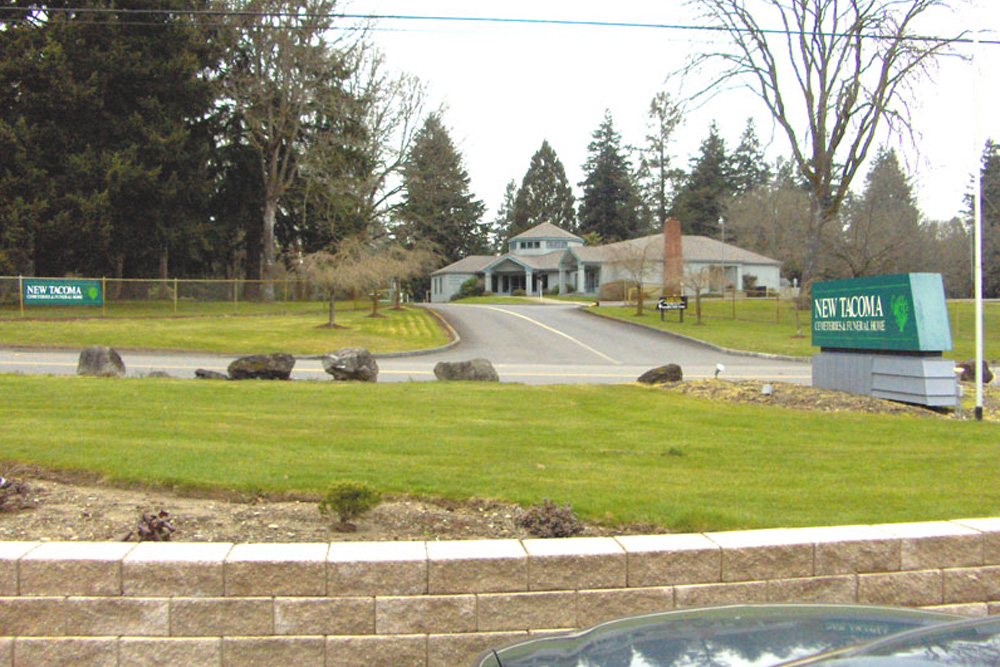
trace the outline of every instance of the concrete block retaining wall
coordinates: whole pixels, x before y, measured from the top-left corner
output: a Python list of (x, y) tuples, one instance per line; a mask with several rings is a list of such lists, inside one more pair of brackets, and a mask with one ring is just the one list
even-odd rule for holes
[(192, 666), (279, 665), (432, 667), (468, 665), (481, 650), (541, 632), (582, 627), (624, 615), (704, 605), (768, 602), (833, 602), (942, 608), (972, 615), (1000, 613), (1000, 518), (944, 522), (669, 535), (545, 540), (299, 544), (0, 542), (0, 667), (39, 665), (179, 665)]

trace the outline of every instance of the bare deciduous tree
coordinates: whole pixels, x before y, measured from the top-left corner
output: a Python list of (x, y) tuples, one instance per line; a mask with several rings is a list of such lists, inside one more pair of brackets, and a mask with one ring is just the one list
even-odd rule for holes
[(222, 81), (226, 97), (243, 123), (247, 140), (259, 153), (264, 189), (261, 277), (264, 281), (263, 299), (272, 301), (275, 254), (274, 227), (279, 204), (306, 163), (316, 169), (337, 164), (332, 154), (344, 148), (346, 108), (349, 102), (343, 83), (350, 70), (353, 32), (334, 29), (336, 0), (232, 0), (237, 42), (228, 57)]
[(706, 94), (724, 80), (742, 82), (762, 100), (789, 141), (795, 162), (809, 184), (810, 208), (807, 251), (802, 280), (807, 284), (816, 277), (825, 229), (834, 222), (850, 186), (883, 126), (894, 133), (913, 133), (908, 104), (914, 83), (928, 74), (937, 56), (943, 53), (954, 39), (913, 38), (913, 23), (933, 8), (946, 7), (948, 0), (690, 0), (713, 23), (724, 28), (733, 47), (729, 51), (706, 54), (689, 63), (686, 73), (704, 65), (706, 59), (719, 59), (725, 64), (719, 78), (700, 94)]
[(304, 256), (298, 269), (304, 278), (324, 291), (329, 301), (329, 318), (325, 328), (344, 328), (335, 323), (336, 298), (338, 293), (365, 291), (383, 279), (383, 274), (369, 243), (358, 237), (352, 237), (341, 241), (336, 252), (320, 251)]
[(662, 284), (662, 275), (658, 272), (662, 270), (663, 260), (663, 244), (661, 236), (657, 235), (616, 243), (608, 246), (607, 250), (611, 265), (618, 271), (628, 277), (626, 282), (636, 287), (637, 293), (636, 316), (642, 316), (644, 309), (644, 284), (648, 282), (658, 286)]

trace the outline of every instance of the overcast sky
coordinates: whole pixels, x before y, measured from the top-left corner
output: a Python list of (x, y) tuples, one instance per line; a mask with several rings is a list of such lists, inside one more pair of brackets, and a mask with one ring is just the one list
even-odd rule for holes
[[(372, 34), (394, 69), (411, 72), (428, 84), (432, 106), (446, 106), (445, 121), (466, 162), (475, 195), (488, 205), (487, 219), (493, 216), (509, 180), (521, 181), (533, 154), (546, 138), (556, 151), (578, 196), (587, 147), (607, 108), (626, 142), (639, 146), (644, 141), (649, 103), (658, 90), (679, 91), (664, 82), (692, 53), (718, 51), (724, 37), (696, 31), (656, 28), (417, 20), (381, 20)], [(916, 147), (909, 139), (888, 143), (901, 152), (925, 217), (945, 220), (961, 213), (982, 146), (976, 143), (975, 67), (954, 57), (943, 62), (935, 79), (921, 84), (915, 102)], [(343, 7), (351, 13), (454, 17), (478, 17), (688, 25), (698, 23), (684, 0), (475, 0), (351, 0)], [(675, 164), (686, 168), (714, 119), (730, 149), (737, 144), (748, 117), (753, 117), (770, 159), (788, 154), (787, 145), (759, 100), (744, 90), (731, 90), (688, 113), (673, 145)], [(1000, 0), (953, 0), (953, 11), (940, 10), (920, 27), (923, 34), (952, 34), (981, 27), (983, 39), (997, 39), (1000, 28)], [(981, 136), (1000, 140), (1000, 45), (982, 46)], [(971, 45), (959, 49), (971, 58)]]

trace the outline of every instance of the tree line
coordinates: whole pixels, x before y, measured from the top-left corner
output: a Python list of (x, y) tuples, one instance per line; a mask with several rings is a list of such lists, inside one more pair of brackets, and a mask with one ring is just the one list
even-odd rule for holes
[[(879, 118), (902, 122), (894, 104), (899, 92), (948, 43), (904, 42), (907, 22), (941, 0), (875, 1), (835, 20), (807, 22), (836, 6), (829, 0), (760, 0), (813, 39), (793, 42), (838, 62), (879, 63), (880, 71), (858, 71), (824, 82), (806, 115), (830, 121), (804, 140), (783, 115), (790, 94), (776, 99), (777, 80), (768, 82), (769, 32), (760, 29), (738, 0), (697, 0), (707, 15), (731, 31), (733, 52), (698, 55), (691, 67), (714, 55), (738, 66), (719, 77), (757, 76), (761, 97), (792, 142), (793, 155), (769, 165), (750, 121), (731, 152), (715, 124), (685, 169), (675, 164), (669, 147), (684, 120), (683, 104), (661, 92), (649, 103), (647, 136), (641, 147), (626, 146), (609, 112), (591, 136), (578, 201), (554, 148), (544, 140), (520, 182), (509, 182), (500, 208), (488, 222), (440, 110), (428, 109), (425, 88), (415, 76), (390, 70), (362, 25), (337, 17), (337, 0), (126, 0), (108, 6), (100, 0), (13, 1), (0, 15), (0, 274), (142, 277), (238, 277), (265, 282), (280, 272), (329, 265), (329, 257), (356, 257), (358, 240), (370, 256), (395, 257), (383, 266), (403, 266), (408, 251), (426, 275), (431, 251), (439, 263), (503, 250), (506, 240), (541, 222), (552, 222), (597, 244), (658, 232), (667, 215), (680, 219), (684, 233), (722, 238), (783, 261), (785, 276), (802, 281), (918, 269), (942, 271), (952, 294), (966, 295), (971, 284), (969, 219), (928, 222), (916, 206), (911, 184), (893, 151), (871, 147)], [(983, 156), (987, 294), (1000, 295), (1000, 155), (991, 141)], [(859, 192), (849, 187), (872, 149), (876, 153)], [(873, 54), (862, 54), (868, 35), (883, 31)]]

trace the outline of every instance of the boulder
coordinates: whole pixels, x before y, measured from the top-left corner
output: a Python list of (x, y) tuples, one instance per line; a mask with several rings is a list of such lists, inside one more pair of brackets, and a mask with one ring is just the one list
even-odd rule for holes
[[(959, 376), (959, 380), (963, 382), (974, 382), (976, 378), (975, 369), (976, 365), (975, 361), (964, 361), (957, 364), (955, 368), (961, 368), (962, 372)], [(982, 366), (983, 384), (988, 384), (993, 381), (994, 376), (984, 359)]]
[(637, 381), (644, 384), (659, 384), (675, 382), (679, 382), (683, 380), (683, 373), (681, 367), (676, 364), (668, 364), (650, 370), (641, 375)]
[(478, 358), (467, 361), (453, 362), (438, 362), (434, 368), (434, 374), (438, 380), (449, 381), (468, 381), (499, 382), (499, 376), (489, 360)]
[(289, 380), (291, 373), (296, 361), (293, 355), (281, 353), (261, 355), (253, 355), (239, 358), (231, 363), (228, 367), (228, 375), (233, 380), (257, 379), (274, 380)]
[(102, 377), (124, 377), (126, 373), (125, 365), (120, 356), (113, 348), (101, 346), (95, 346), (84, 349), (80, 355), (77, 370), (78, 375)]
[(230, 379), (228, 375), (215, 371), (203, 369), (196, 369), (195, 376), (197, 379), (220, 380), (224, 380), (228, 381)]
[(378, 364), (369, 351), (363, 348), (343, 348), (322, 357), (322, 364), (325, 372), (331, 375), (334, 381), (351, 381), (376, 382), (379, 371)]

